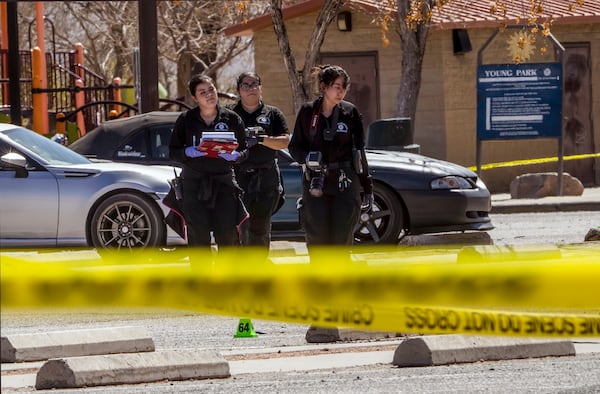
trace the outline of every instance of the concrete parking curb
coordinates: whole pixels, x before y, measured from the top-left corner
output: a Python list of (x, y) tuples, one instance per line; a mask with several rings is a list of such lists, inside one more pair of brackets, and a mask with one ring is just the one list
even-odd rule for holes
[(305, 335), (305, 339), (307, 343), (334, 343), (340, 341), (353, 341), (376, 340), (400, 337), (400, 334), (389, 332), (383, 332), (359, 330), (343, 328), (327, 328), (311, 326)]
[(564, 356), (576, 356), (575, 348), (573, 343), (568, 340), (532, 339), (527, 338), (483, 337), (455, 335), (433, 335), (435, 336), (411, 337), (404, 340), (394, 352), (393, 365), (404, 367), (431, 366), (483, 361)]
[(280, 240), (282, 241), (272, 241), (270, 245), (270, 251), (269, 255), (271, 258), (286, 257), (290, 256), (292, 254), (298, 256), (303, 255), (307, 255), (308, 251), (305, 243), (297, 241), (296, 242), (288, 241)]
[[(288, 371), (309, 371), (321, 369), (337, 369), (380, 364), (391, 364), (394, 357), (394, 352), (402, 342), (400, 338), (387, 340), (379, 340), (367, 342), (337, 343), (329, 343), (321, 345), (304, 345), (265, 347), (247, 347), (228, 350), (217, 350), (228, 362), (230, 373), (233, 378), (242, 375), (260, 373), (278, 373)], [(2, 375), (1, 384), (3, 393), (17, 390), (21, 392), (34, 390), (37, 374), (44, 362), (15, 363), (3, 364), (10, 373)], [(600, 353), (600, 340), (588, 340), (580, 341), (573, 339), (576, 355), (591, 353)], [(206, 349), (198, 348), (189, 351), (201, 352)]]
[(460, 264), (463, 263), (499, 262), (505, 261), (526, 260), (560, 259), (562, 255), (561, 249), (555, 245), (513, 245), (509, 246), (505, 245), (477, 245), (475, 246), (466, 246), (459, 250), (457, 254), (456, 262)]
[(36, 389), (69, 388), (75, 388), (108, 385), (145, 383), (166, 380), (176, 380), (226, 378), (230, 377), (229, 364), (221, 355), (213, 351), (176, 351), (119, 354), (77, 357), (48, 360), (38, 371), (35, 385)]
[(23, 334), (14, 334), (1, 337), (1, 362), (19, 362), (45, 360), (52, 358), (121, 353), (144, 352), (151, 352), (155, 350), (154, 342), (144, 327), (112, 327), (94, 329), (76, 330)]

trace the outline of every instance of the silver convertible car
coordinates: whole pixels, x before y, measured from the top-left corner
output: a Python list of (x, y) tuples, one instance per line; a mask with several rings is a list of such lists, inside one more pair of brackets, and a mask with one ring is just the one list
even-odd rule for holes
[[(413, 153), (380, 149), (368, 149), (367, 156), (374, 185), (374, 210), (368, 214), (363, 214), (354, 232), (356, 243), (396, 243), (404, 235), (455, 231), (490, 230), (494, 227), (488, 215), (491, 209), (491, 196), (483, 181), (471, 170), (456, 164)], [(169, 160), (169, 144), (173, 127), (179, 113), (157, 111), (121, 119), (107, 121), (73, 143), (70, 148), (83, 155), (100, 159), (126, 163), (134, 163), (150, 165), (179, 165)], [(280, 150), (278, 156), (286, 196), (284, 204), (273, 216), (272, 238), (288, 238), (302, 235), (295, 203), (301, 194), (302, 167), (284, 150)]]
[(92, 246), (98, 248), (119, 249), (160, 246), (170, 243), (181, 243), (181, 239), (172, 231), (168, 231), (164, 219), (169, 210), (161, 202), (170, 189), (168, 179), (173, 178), (173, 169), (169, 167), (158, 167), (119, 163), (94, 163), (72, 150), (28, 129), (10, 124), (0, 124), (0, 247), (53, 247)]

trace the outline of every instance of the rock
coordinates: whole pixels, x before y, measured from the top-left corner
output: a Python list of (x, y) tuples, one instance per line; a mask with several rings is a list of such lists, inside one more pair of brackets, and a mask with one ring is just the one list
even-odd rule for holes
[[(511, 198), (515, 199), (526, 198), (539, 198), (557, 195), (557, 190), (558, 174), (553, 172), (537, 173), (524, 174), (516, 177), (510, 184), (510, 190)], [(584, 188), (583, 184), (576, 178), (567, 173), (563, 173), (563, 195), (576, 196), (582, 195)]]
[(600, 241), (600, 229), (596, 228), (591, 228), (586, 235), (584, 239), (584, 241)]

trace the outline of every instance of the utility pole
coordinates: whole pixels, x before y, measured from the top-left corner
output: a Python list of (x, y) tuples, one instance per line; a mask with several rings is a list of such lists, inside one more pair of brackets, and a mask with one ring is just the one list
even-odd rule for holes
[(156, 0), (138, 0), (138, 25), (140, 48), (140, 59), (143, 59), (140, 69), (140, 99), (138, 103), (139, 114), (157, 110), (159, 109), (158, 83), (158, 60), (157, 37), (157, 4)]
[(18, 22), (17, 3), (9, 1), (6, 5), (7, 12), (8, 58), (9, 92), (10, 112), (11, 123), (21, 125), (21, 118), (22, 114), (21, 110), (20, 91), (20, 74), (19, 53)]

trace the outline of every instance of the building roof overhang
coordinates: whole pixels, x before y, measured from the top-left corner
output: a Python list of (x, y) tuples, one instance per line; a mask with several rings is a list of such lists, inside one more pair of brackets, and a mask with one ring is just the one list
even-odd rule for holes
[[(438, 30), (446, 30), (460, 28), (481, 28), (498, 27), (502, 22), (508, 25), (528, 22), (528, 7), (515, 1), (507, 2), (506, 18), (491, 14), (489, 1), (455, 0), (439, 10), (434, 10), (432, 15), (431, 28)], [(580, 6), (571, 9), (572, 0), (544, 0), (544, 12), (537, 22), (543, 22), (552, 18), (553, 25), (578, 24), (589, 24), (600, 23), (600, 0), (587, 0)], [(255, 32), (272, 26), (271, 14), (266, 14), (226, 28), (224, 32), (228, 36), (234, 36), (251, 35)], [(324, 0), (308, 0), (283, 8), (282, 12), (285, 21), (319, 10), (322, 7)], [(373, 15), (381, 10), (381, 1), (375, 0), (347, 0), (345, 7)], [(396, 11), (387, 7), (386, 10), (394, 12)]]

